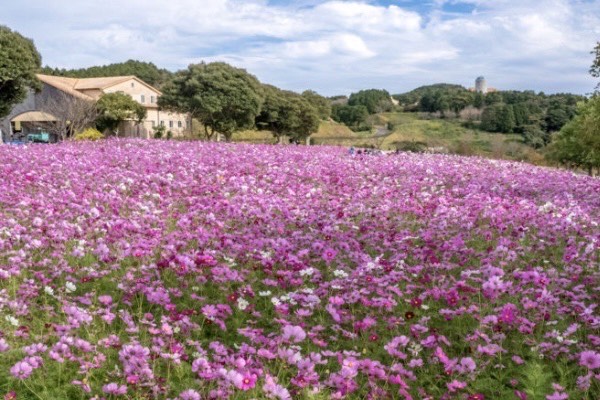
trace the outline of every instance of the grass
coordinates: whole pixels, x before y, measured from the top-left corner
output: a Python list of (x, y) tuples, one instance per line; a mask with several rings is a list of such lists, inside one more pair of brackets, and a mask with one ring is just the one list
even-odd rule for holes
[[(370, 123), (379, 126), (391, 126), (391, 132), (384, 136), (376, 136), (374, 132), (354, 132), (345, 125), (332, 121), (322, 121), (318, 131), (311, 136), (311, 145), (328, 145), (350, 147), (373, 147), (385, 150), (395, 150), (397, 143), (406, 142), (416, 142), (423, 143), (429, 148), (433, 148), (453, 154), (522, 161), (526, 161), (534, 164), (543, 165), (545, 160), (540, 153), (523, 143), (521, 136), (516, 134), (494, 134), (464, 127), (459, 120), (445, 119), (422, 119), (417, 113), (389, 112), (370, 116)], [(233, 142), (239, 142), (272, 144), (276, 141), (270, 131), (256, 130), (245, 130), (234, 133)]]

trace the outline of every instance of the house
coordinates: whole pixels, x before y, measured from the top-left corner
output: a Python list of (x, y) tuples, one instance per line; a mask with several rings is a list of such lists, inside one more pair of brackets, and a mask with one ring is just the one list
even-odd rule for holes
[(80, 130), (79, 119), (84, 120), (82, 114), (104, 94), (119, 92), (126, 93), (146, 108), (148, 117), (139, 124), (134, 121), (123, 121), (119, 127), (118, 137), (128, 137), (151, 138), (154, 134), (153, 127), (162, 125), (175, 136), (181, 136), (190, 130), (191, 120), (189, 115), (159, 110), (157, 101), (162, 92), (134, 76), (87, 78), (72, 78), (37, 74), (42, 86), (40, 91), (31, 90), (25, 100), (13, 107), (10, 114), (0, 121), (0, 132), (2, 132), (4, 142), (13, 141), (56, 141), (60, 139), (58, 132)]

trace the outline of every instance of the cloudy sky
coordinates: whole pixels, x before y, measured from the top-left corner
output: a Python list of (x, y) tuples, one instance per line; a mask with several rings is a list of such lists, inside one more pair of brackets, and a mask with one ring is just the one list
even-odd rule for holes
[(280, 0), (1, 0), (0, 22), (34, 40), (45, 65), (69, 68), (93, 66), (134, 59), (153, 62), (157, 65), (174, 71), (200, 61), (224, 61), (247, 70), (263, 81), (287, 89), (299, 91), (310, 88), (326, 95), (345, 94), (364, 88), (384, 88), (393, 93), (399, 93), (427, 84), (446, 82), (472, 86), (476, 76), (484, 75), (490, 86), (505, 89), (589, 93), (596, 84), (587, 72), (592, 61), (590, 52), (600, 37), (600, 0), (354, 0), (350, 1)]

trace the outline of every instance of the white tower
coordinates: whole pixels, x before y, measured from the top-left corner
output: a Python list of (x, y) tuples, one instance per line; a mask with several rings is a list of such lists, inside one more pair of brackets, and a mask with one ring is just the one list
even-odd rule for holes
[(481, 76), (476, 79), (475, 84), (475, 91), (478, 93), (487, 94), (488, 90), (487, 83), (484, 77), (482, 76)]

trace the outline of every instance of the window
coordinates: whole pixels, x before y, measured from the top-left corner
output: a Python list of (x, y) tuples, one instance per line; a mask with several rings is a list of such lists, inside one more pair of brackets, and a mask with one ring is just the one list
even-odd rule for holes
[(155, 121), (151, 121), (151, 125), (153, 129), (154, 128), (156, 124), (156, 122)]
[(141, 95), (141, 103), (145, 103), (145, 95)]
[(169, 121), (169, 127), (172, 128), (173, 128), (173, 121)]
[(135, 83), (133, 82), (131, 82), (131, 86), (132, 88), (135, 87)]
[(164, 120), (161, 120), (160, 123), (161, 126), (165, 126)]
[(156, 97), (152, 96), (150, 98), (150, 103), (153, 104), (155, 103), (155, 98)]
[(182, 128), (182, 121), (178, 121), (178, 128)]

